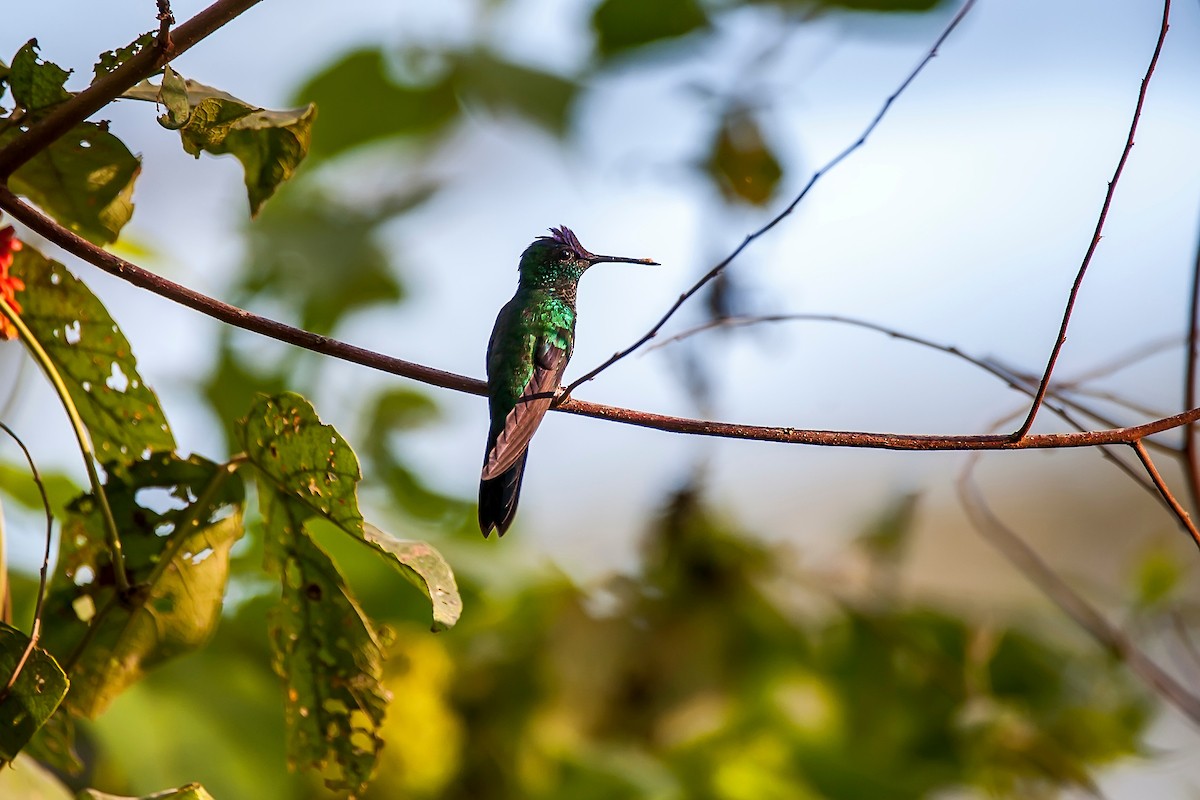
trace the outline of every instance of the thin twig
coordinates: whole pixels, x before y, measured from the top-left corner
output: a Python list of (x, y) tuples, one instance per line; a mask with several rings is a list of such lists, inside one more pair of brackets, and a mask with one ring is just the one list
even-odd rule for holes
[[(572, 399), (552, 407), (558, 411), (676, 433), (783, 443), (898, 450), (1014, 450), (1125, 444), (1200, 419), (1200, 408), (1193, 408), (1172, 416), (1129, 427), (1027, 436), (1016, 442), (1007, 434), (939, 435), (915, 435), (818, 430), (746, 425), (671, 416)], [(486, 384), (480, 380), (395, 358), (297, 328), (222, 302), (154, 274), (91, 244), (49, 219), (0, 186), (0, 209), (63, 249), (110, 274), (228, 324), (325, 355), (434, 386), (477, 395), (486, 395)]]
[(1187, 511), (1172, 493), (1154, 464), (1146, 448), (1141, 440), (1137, 440), (1131, 445), (1163, 499), (1175, 514), (1183, 528), (1187, 531), (1200, 549), (1200, 533)]
[[(1197, 389), (1197, 363), (1200, 358), (1200, 240), (1198, 238), (1192, 273), (1188, 318), (1187, 343), (1185, 357), (1185, 371), (1183, 395), (1184, 407), (1190, 407), (1195, 402)], [(1195, 426), (1190, 424), (1183, 427), (1183, 439), (1184, 469), (1187, 476), (1193, 507), (1200, 508), (1200, 448), (1197, 447)]]
[(0, 183), (6, 183), (9, 175), (78, 124), (96, 113), (137, 83), (153, 74), (168, 62), (207, 37), (261, 0), (219, 0), (170, 32), (170, 47), (166, 50), (156, 47), (142, 49), (111, 72), (98, 77), (86, 89), (59, 104), (0, 151)]
[(856, 141), (849, 145), (810, 178), (808, 182), (786, 207), (766, 224), (747, 236), (733, 251), (682, 294), (652, 328), (630, 346), (616, 353), (606, 361), (573, 382), (563, 391), (562, 396), (566, 397), (580, 385), (593, 379), (613, 364), (629, 355), (654, 338), (666, 323), (682, 305), (703, 287), (722, 273), (750, 244), (773, 228), (793, 212), (821, 177), (830, 171), (863, 145), (882, 120), (894, 102), (916, 78), (927, 64), (937, 55), (938, 50), (974, 5), (975, 0), (967, 0), (921, 60), (884, 104)]
[(1105, 195), (1093, 235), (1069, 293), (1058, 335), (1049, 357), (1040, 383), (1028, 413), (1022, 425), (1010, 435), (1017, 441), (1027, 435), (1032, 426), (1049, 386), (1053, 371), (1067, 337), (1067, 333), (1074, 307), (1086, 273), (1102, 237), (1103, 230), (1116, 189), (1133, 146), (1136, 132), (1143, 108), (1150, 80), (1156, 67), (1169, 26), (1170, 0), (1164, 0), (1161, 26), (1152, 57), (1141, 83), (1126, 142)]
[(957, 481), (958, 495), (977, 532), (999, 552), (1044, 595), (1103, 647), (1129, 666), (1130, 670), (1172, 705), (1196, 724), (1200, 724), (1200, 698), (1152, 659), (1083, 597), (1072, 589), (1018, 534), (1002, 522), (982, 497), (972, 479), (972, 473), (980, 455), (972, 454)]
[(22, 440), (4, 423), (0, 421), (0, 429), (13, 439), (22, 451), (31, 471), (32, 478), (40, 495), (46, 515), (46, 528), (45, 545), (33, 620), (28, 642), (5, 686), (0, 691), (0, 703), (7, 697), (36, 646), (40, 636), (43, 609), (47, 586), (53, 523), (53, 513), (46, 489), (30, 452)]
[(173, 57), (173, 45), (171, 35), (171, 27), (175, 22), (175, 18), (171, 9), (170, 0), (156, 0), (158, 11), (157, 18), (160, 24), (156, 42), (160, 52), (167, 56), (166, 61)]

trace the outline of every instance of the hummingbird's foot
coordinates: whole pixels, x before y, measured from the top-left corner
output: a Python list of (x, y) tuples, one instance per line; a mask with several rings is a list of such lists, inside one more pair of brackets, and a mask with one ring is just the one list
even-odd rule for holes
[(569, 388), (560, 386), (555, 391), (552, 401), (552, 407), (558, 407), (570, 400)]

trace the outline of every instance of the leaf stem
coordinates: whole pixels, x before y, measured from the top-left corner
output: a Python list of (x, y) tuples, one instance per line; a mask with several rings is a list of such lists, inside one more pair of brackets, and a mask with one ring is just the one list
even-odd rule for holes
[(0, 313), (9, 320), (16, 329), (22, 341), (48, 378), (68, 415), (80, 449), (93, 493), (99, 505), (105, 526), (107, 543), (112, 561), (117, 589), (121, 595), (128, 593), (130, 586), (125, 567), (123, 551), (118, 530), (106, 495), (96, 467), (94, 451), (87, 431), (65, 383), (50, 357), (18, 314), (0, 297)]

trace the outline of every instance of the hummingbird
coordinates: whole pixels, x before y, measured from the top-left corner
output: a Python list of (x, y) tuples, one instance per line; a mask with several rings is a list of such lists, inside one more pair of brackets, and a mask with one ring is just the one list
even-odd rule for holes
[(573, 351), (578, 281), (586, 270), (597, 263), (616, 262), (656, 265), (651, 259), (595, 255), (584, 248), (571, 230), (564, 226), (550, 229), (551, 235), (536, 238), (520, 256), (518, 289), (512, 298), (502, 307), (496, 319), (487, 349), (487, 381), (490, 417), (490, 427), (479, 491), (479, 525), (485, 538), (495, 529), (502, 537), (514, 519), (531, 438), (557, 395), (565, 369)]

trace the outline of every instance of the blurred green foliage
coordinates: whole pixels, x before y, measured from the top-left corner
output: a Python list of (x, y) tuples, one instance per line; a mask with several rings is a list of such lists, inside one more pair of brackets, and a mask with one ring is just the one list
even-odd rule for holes
[[(585, 591), (554, 574), (532, 575), (513, 590), (495, 589), (495, 576), (460, 577), (470, 612), (450, 635), (429, 635), (420, 616), (369, 590), (361, 600), (392, 628), (379, 685), (395, 697), (379, 730), (385, 746), (368, 798), (824, 798), (925, 798), (971, 788), (1006, 797), (1047, 797), (1069, 787), (1089, 787), (1094, 769), (1138, 750), (1151, 707), (1119, 662), (1094, 649), (1070, 647), (1055, 625), (974, 621), (953, 610), (900, 601), (870, 585), (852, 591), (841, 577), (804, 572), (785, 548), (765, 545), (706, 506), (701, 486), (688, 484), (672, 495), (646, 535), (639, 571)], [(208, 648), (152, 674), (116, 701), (111, 711), (84, 731), (101, 769), (94, 784), (139, 793), (189, 775), (218, 797), (293, 798), (327, 796), (314, 775), (286, 772), (278, 695), (260, 632), (271, 600), (260, 596), (234, 608)], [(336, 552), (351, 581), (362, 586), (368, 561)], [(127, 732), (135, 724), (153, 744), (131, 749)]]

